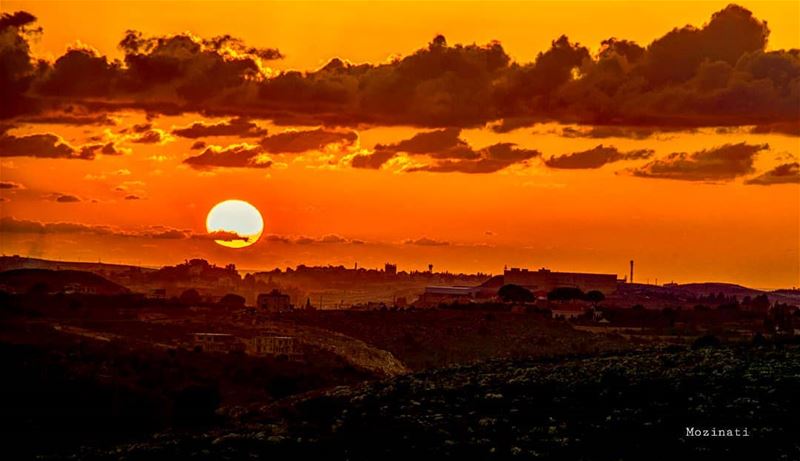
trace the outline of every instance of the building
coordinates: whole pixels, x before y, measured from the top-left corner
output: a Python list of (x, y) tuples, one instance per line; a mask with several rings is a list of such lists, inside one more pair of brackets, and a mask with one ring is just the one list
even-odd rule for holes
[(397, 274), (397, 265), (395, 264), (386, 263), (384, 269), (385, 274), (393, 276)]
[(504, 271), (504, 284), (512, 284), (521, 286), (535, 293), (540, 292), (546, 293), (556, 288), (564, 287), (577, 288), (585, 292), (597, 290), (606, 295), (616, 291), (618, 280), (616, 274), (573, 273), (569, 272), (554, 272), (544, 268), (534, 271), (526, 269), (512, 268)]
[(298, 360), (302, 358), (303, 354), (297, 342), (294, 337), (286, 336), (273, 336), (264, 335), (251, 338), (248, 342), (248, 354), (257, 355), (279, 357), (284, 356), (291, 360)]
[(245, 348), (243, 343), (234, 335), (222, 333), (193, 333), (193, 346), (201, 348), (204, 352), (222, 352), (243, 351)]
[(479, 287), (463, 286), (427, 286), (424, 291), (420, 296), (417, 302), (418, 306), (435, 306), (444, 303), (448, 304), (457, 303), (468, 303), (473, 301), (480, 290)]
[(290, 295), (282, 293), (278, 289), (273, 289), (271, 292), (259, 294), (257, 298), (257, 305), (260, 310), (263, 310), (269, 313), (279, 313), (291, 311), (292, 307), (290, 301)]

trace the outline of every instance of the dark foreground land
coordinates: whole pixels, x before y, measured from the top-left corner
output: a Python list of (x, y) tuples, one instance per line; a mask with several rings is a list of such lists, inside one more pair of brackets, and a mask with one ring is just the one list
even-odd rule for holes
[[(229, 423), (222, 427), (194, 433), (168, 432), (141, 442), (110, 449), (81, 449), (77, 454), (79, 459), (127, 460), (178, 459), (209, 460), (262, 459), (388, 460), (395, 459), (548, 459), (593, 460), (711, 459), (790, 460), (800, 458), (800, 419), (795, 416), (800, 404), (800, 350), (794, 345), (717, 346), (695, 349), (674, 346), (664, 349), (618, 353), (613, 355), (542, 360), (501, 360), (429, 371), (293, 397), (268, 406), (252, 406), (229, 409)], [(694, 438), (686, 435), (686, 427), (748, 429), (749, 438)]]

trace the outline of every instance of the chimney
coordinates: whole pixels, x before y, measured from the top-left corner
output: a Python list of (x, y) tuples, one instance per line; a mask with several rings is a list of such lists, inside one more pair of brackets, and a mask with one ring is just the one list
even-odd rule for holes
[(634, 281), (634, 260), (630, 260), (630, 283), (633, 283)]

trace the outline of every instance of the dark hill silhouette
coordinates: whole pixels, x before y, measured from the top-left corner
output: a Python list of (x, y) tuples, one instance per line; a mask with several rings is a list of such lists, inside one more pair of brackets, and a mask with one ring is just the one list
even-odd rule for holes
[(0, 273), (0, 289), (15, 293), (28, 293), (32, 292), (49, 293), (67, 292), (106, 295), (124, 294), (129, 292), (128, 288), (110, 281), (96, 274), (90, 272), (71, 270), (25, 269), (15, 269)]

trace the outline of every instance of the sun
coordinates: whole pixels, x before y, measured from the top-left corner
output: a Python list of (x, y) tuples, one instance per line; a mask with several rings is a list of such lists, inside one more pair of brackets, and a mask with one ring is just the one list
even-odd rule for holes
[(215, 242), (223, 246), (233, 248), (241, 248), (249, 246), (257, 242), (263, 231), (263, 221), (262, 216), (258, 209), (249, 203), (241, 200), (227, 200), (217, 204), (209, 211), (206, 221), (206, 227), (209, 234), (219, 235)]

